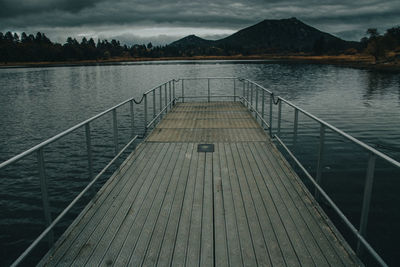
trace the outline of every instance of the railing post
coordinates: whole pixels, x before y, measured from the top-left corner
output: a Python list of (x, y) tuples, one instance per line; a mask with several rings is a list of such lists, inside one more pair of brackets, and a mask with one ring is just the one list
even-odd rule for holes
[[(48, 194), (48, 183), (47, 178), (45, 173), (44, 156), (43, 148), (40, 148), (37, 152), (38, 167), (40, 180), (40, 184), (42, 196), (42, 200), (46, 227), (50, 225), (52, 221), (51, 217), (49, 201)], [(53, 230), (51, 230), (48, 235), (48, 243), (50, 248), (53, 245), (54, 241), (54, 234)]]
[(173, 98), (174, 100), (173, 105), (175, 105), (175, 95), (176, 97), (175, 90), (175, 80), (173, 80)]
[(294, 119), (294, 124), (293, 139), (294, 139), (293, 144), (295, 145), (297, 143), (297, 139), (298, 123), (298, 110), (299, 109), (295, 108)]
[[(147, 127), (147, 94), (144, 94), (144, 129), (146, 133)], [(161, 90), (160, 91), (161, 93)]]
[(251, 83), (250, 96), (250, 104), (252, 108), (253, 106), (253, 83)]
[(271, 138), (272, 136), (272, 120), (273, 104), (273, 95), (271, 92), (270, 96), (269, 107), (270, 105), (269, 110), (269, 132)]
[[(316, 181), (319, 186), (323, 185), (322, 184), (322, 177), (323, 157), (324, 146), (325, 132), (325, 126), (326, 125), (322, 124), (320, 126), (320, 134), (319, 147), (318, 158), (316, 174)], [(315, 190), (315, 194), (314, 192), (315, 198), (317, 201), (319, 198), (319, 192), (316, 187)]]
[(278, 126), (277, 135), (280, 136), (281, 126), (281, 120), (282, 106), (282, 102), (279, 98), (278, 109)]
[(114, 143), (115, 151), (115, 155), (117, 155), (119, 151), (118, 146), (118, 133), (117, 118), (117, 114), (116, 109), (114, 109), (112, 110), (113, 120), (113, 131)]
[(184, 81), (182, 78), (182, 103), (184, 103)]
[(245, 90), (246, 92), (245, 85), (245, 80), (243, 79), (242, 83), (243, 81), (243, 102), (245, 98)]
[[(369, 156), (366, 177), (366, 181), (364, 189), (364, 193), (362, 207), (359, 232), (361, 236), (366, 237), (366, 233), (368, 221), (372, 190), (373, 186), (374, 173), (376, 160), (376, 155), (371, 153), (370, 152)], [(362, 245), (360, 241), (358, 241), (357, 246), (357, 256), (361, 256), (363, 249)]]
[[(266, 90), (262, 89), (262, 107), (261, 116), (264, 121), (265, 119), (265, 91)], [(264, 125), (263, 126), (264, 128)]]
[(132, 99), (130, 102), (130, 108), (131, 124), (131, 136), (133, 139), (134, 135), (134, 103)]
[(160, 85), (159, 89), (160, 93), (160, 99), (159, 104), (160, 102), (159, 107), (159, 112), (161, 112), (162, 108), (162, 89)]
[(85, 124), (85, 129), (86, 141), (87, 151), (88, 165), (89, 177), (90, 181), (92, 180), (93, 176), (93, 165), (92, 156), (91, 143), (91, 139), (90, 124), (88, 123)]
[(258, 115), (257, 116), (258, 112), (258, 94), (259, 88), (256, 86), (255, 90), (256, 89), (255, 103), (256, 101), (255, 105), (256, 113), (256, 119)]
[(236, 100), (236, 78), (233, 79), (234, 94), (234, 103)]
[(208, 102), (210, 102), (210, 79), (206, 79), (208, 80)]
[(248, 80), (247, 82), (247, 96), (246, 101), (247, 99), (246, 104), (247, 102), (247, 107), (249, 107), (249, 95), (250, 91), (249, 93), (250, 89), (250, 84)]
[(169, 103), (170, 109), (172, 109), (172, 105), (171, 100), (172, 102), (171, 86), (171, 81), (168, 82), (169, 92)]
[(165, 109), (165, 113), (167, 113), (168, 105), (167, 89), (167, 83), (165, 83), (164, 88), (164, 97)]
[(152, 93), (153, 93), (153, 120), (156, 116), (156, 95), (155, 88)]

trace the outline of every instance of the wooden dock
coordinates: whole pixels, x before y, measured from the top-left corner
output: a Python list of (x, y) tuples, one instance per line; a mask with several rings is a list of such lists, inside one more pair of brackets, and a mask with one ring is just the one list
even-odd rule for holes
[[(109, 180), (38, 265), (85, 266), (155, 266), (318, 266), (357, 266), (361, 264), (353, 252), (335, 229), (289, 165), (247, 109), (239, 102), (212, 102), (208, 103), (178, 103), (164, 118), (148, 137), (128, 158), (120, 168)], [(198, 144), (214, 144), (214, 152), (197, 152)]]

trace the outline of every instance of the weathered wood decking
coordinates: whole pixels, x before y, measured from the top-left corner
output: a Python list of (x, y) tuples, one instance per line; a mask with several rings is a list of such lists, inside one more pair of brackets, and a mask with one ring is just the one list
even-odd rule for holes
[[(237, 102), (213, 102), (209, 103), (180, 103), (172, 110), (146, 140), (136, 150), (106, 184), (41, 262), (40, 265), (103, 266), (109, 265), (122, 266), (158, 265), (215, 266), (351, 266), (359, 264), (358, 260), (327, 220), (324, 214), (304, 187), (299, 179), (243, 105)], [(214, 153), (197, 152), (198, 143), (211, 143), (215, 145)]]

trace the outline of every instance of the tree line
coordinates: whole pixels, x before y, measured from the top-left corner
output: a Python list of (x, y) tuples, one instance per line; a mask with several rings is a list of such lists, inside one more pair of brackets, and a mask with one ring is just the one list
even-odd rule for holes
[(376, 61), (380, 61), (380, 60), (384, 61), (393, 60), (399, 57), (400, 51), (400, 26), (396, 26), (398, 27), (393, 27), (386, 30), (385, 34), (380, 34), (376, 28), (371, 28), (366, 31), (367, 37), (363, 37), (360, 42), (366, 53), (372, 55)]
[[(118, 57), (129, 58), (146, 57), (150, 58), (169, 57), (187, 57), (201, 55), (225, 56), (242, 54), (243, 55), (253, 54), (262, 51), (248, 51), (238, 46), (230, 46), (226, 44), (219, 46), (202, 46), (190, 45), (185, 47), (168, 45), (164, 46), (154, 46), (150, 43), (146, 44), (136, 44), (131, 46), (121, 45), (119, 41), (114, 39), (110, 41), (106, 40), (98, 40), (95, 42), (92, 38), (88, 39), (84, 37), (79, 43), (75, 38), (68, 37), (64, 44), (54, 43), (43, 33), (39, 32), (35, 35), (23, 32), (20, 37), (17, 33), (7, 32), (4, 34), (0, 32), (0, 61), (5, 63), (12, 62), (72, 61), (89, 60), (101, 60)], [(376, 29), (368, 29), (366, 33), (369, 36), (362, 38), (360, 42), (361, 48), (364, 52), (373, 56), (377, 61), (390, 59), (400, 51), (400, 26), (388, 29), (382, 36)], [(316, 40), (313, 50), (315, 54), (319, 54), (323, 53), (324, 40)]]
[(129, 47), (126, 45), (121, 45), (119, 41), (114, 39), (110, 41), (106, 40), (98, 40), (96, 43), (92, 38), (88, 39), (84, 37), (79, 43), (75, 38), (68, 37), (65, 44), (54, 43), (43, 33), (39, 32), (35, 35), (23, 32), (20, 37), (17, 33), (8, 32), (4, 34), (0, 32), (0, 62), (8, 63), (9, 62), (31, 62), (54, 61), (66, 61), (95, 60), (106, 59), (118, 57), (151, 57), (174, 56), (173, 49), (168, 49), (161, 47), (155, 47), (150, 43), (146, 44), (136, 44)]

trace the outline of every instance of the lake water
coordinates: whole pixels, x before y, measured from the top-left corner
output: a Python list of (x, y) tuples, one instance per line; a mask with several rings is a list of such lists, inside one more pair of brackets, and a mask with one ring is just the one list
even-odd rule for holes
[[(37, 68), (18, 68), (0, 69), (0, 162), (5, 160), (74, 125), (132, 96), (139, 99), (144, 91), (173, 78), (184, 77), (229, 76), (244, 77), (254, 81), (328, 122), (399, 161), (400, 153), (400, 75), (334, 66), (261, 61), (236, 62), (232, 61), (174, 61), (172, 62), (126, 63), (110, 65)], [(0, 171), (0, 266), (9, 265), (44, 228), (43, 214), (35, 153), (14, 165)], [(368, 153), (328, 131), (326, 138), (323, 177), (323, 186), (354, 224), (358, 227)], [(400, 235), (400, 171), (378, 160), (376, 171), (367, 238), (388, 263), (395, 265), (400, 264), (397, 254)], [(45, 148), (46, 171), (49, 181), (49, 194), (53, 219), (84, 187), (88, 180), (85, 137), (83, 129)], [(293, 111), (283, 105), (282, 138), (294, 151), (306, 168), (314, 175), (317, 157), (319, 129), (317, 124), (303, 116), (299, 115), (299, 133), (295, 144), (293, 140)], [(93, 124), (93, 155), (97, 172), (113, 157), (112, 121), (110, 115)], [(119, 113), (120, 144), (126, 143), (130, 136), (128, 109)], [(56, 235), (60, 234), (84, 205), (84, 200), (56, 230)], [(137, 134), (141, 132), (141, 107), (136, 107)], [(45, 243), (34, 252), (31, 264), (45, 251)], [(328, 214), (333, 212), (325, 207)]]

